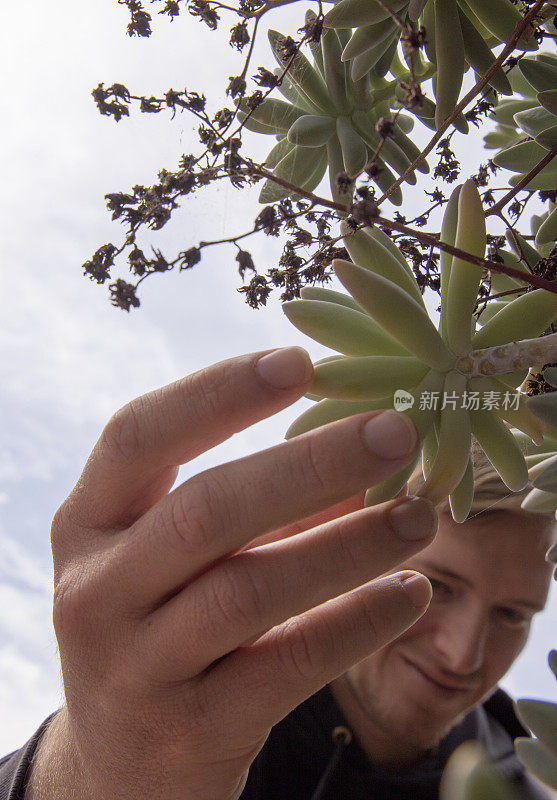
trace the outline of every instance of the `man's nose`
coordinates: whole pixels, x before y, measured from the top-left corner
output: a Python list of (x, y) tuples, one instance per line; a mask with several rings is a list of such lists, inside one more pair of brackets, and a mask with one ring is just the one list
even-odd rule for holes
[(487, 623), (479, 610), (473, 612), (468, 608), (463, 608), (447, 616), (442, 625), (437, 628), (435, 643), (436, 648), (441, 657), (441, 665), (448, 671), (461, 675), (469, 675), (481, 669), (484, 659), (487, 634)]

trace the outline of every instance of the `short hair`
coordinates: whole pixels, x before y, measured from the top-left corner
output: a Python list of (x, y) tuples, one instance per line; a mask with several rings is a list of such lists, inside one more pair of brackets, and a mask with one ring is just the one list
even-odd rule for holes
[[(533, 486), (529, 481), (525, 488), (517, 492), (512, 492), (503, 482), (476, 439), (472, 437), (471, 453), (474, 476), (474, 496), (469, 516), (486, 515), (498, 511), (511, 511), (531, 514), (539, 517), (541, 521), (555, 521), (555, 514), (551, 511), (531, 511), (525, 512), (520, 505)], [(413, 496), (425, 485), (420, 460), (408, 480), (408, 493)], [(440, 513), (451, 514), (448, 497), (437, 508)]]

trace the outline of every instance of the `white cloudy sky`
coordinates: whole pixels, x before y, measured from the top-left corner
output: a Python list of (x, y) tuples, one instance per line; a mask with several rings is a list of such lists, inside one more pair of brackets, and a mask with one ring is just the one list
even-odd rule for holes
[[(1, 199), (0, 228), (2, 284), (0, 327), (1, 378), (0, 395), (0, 754), (20, 746), (44, 717), (59, 705), (61, 697), (56, 648), (50, 622), (51, 571), (48, 535), (50, 518), (73, 484), (106, 418), (126, 400), (214, 361), (245, 351), (293, 343), (308, 344), (285, 320), (276, 301), (266, 311), (252, 312), (235, 290), (240, 285), (231, 251), (214, 249), (199, 267), (189, 273), (150, 279), (144, 286), (141, 311), (126, 314), (109, 306), (106, 290), (82, 278), (80, 266), (100, 244), (110, 240), (120, 243), (121, 230), (104, 209), (103, 194), (153, 182), (161, 166), (173, 167), (181, 154), (194, 148), (196, 123), (184, 114), (169, 122), (169, 115), (135, 116), (118, 124), (99, 115), (89, 94), (98, 83), (122, 82), (139, 94), (159, 94), (171, 87), (210, 92), (239, 70), (240, 59), (216, 36), (188, 17), (170, 24), (166, 17), (155, 17), (157, 32), (150, 40), (129, 39), (125, 34), (128, 12), (114, 0), (38, 2), (21, 0), (3, 8), (3, 39), (0, 51), (2, 143), (0, 150)], [(149, 239), (171, 255), (203, 238), (213, 238), (246, 229), (257, 211), (254, 193), (242, 195), (224, 184), (189, 203), (171, 226)], [(557, 620), (556, 602), (538, 619), (529, 645), (505, 683), (514, 693), (553, 697), (556, 691), (544, 661)], [(197, 460), (204, 467), (279, 441), (297, 407), (236, 437), (215, 453)], [(276, 261), (277, 244), (265, 238), (252, 246), (257, 260), (266, 269)], [(482, 154), (467, 154), (478, 164)], [(253, 64), (271, 63), (264, 57)]]

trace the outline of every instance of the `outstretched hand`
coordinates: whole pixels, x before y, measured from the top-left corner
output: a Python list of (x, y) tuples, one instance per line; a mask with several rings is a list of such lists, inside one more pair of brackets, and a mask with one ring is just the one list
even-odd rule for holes
[(313, 371), (307, 354), (297, 347), (227, 360), (137, 399), (118, 411), (106, 426), (73, 491), (57, 513), (52, 530), (55, 576), (54, 622), (59, 644), (67, 705), (54, 718), (39, 749), (26, 797), (35, 800), (152, 800), (237, 800), (251, 764), (273, 725), (307, 697), (407, 629), (425, 611), (431, 593), (427, 580), (408, 571), (375, 580), (430, 543), (435, 531), (435, 513), (427, 501), (402, 497), (376, 507), (361, 509), (362, 491), (404, 467), (416, 453), (417, 435), (410, 419), (394, 411), (372, 412), (336, 422), (266, 450), (202, 472), (172, 489), (178, 467), (248, 426), (285, 408), (307, 392)]

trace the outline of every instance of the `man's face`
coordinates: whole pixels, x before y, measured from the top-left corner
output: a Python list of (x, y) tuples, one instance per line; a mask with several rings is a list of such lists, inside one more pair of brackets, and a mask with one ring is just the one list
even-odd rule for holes
[(544, 607), (552, 570), (543, 557), (552, 540), (548, 523), (520, 513), (506, 511), (458, 524), (444, 514), (440, 515), (439, 533), (431, 545), (399, 567), (420, 571), (431, 580), (434, 596), (425, 615), (402, 636), (349, 671), (348, 678), (367, 718), (397, 742), (407, 741), (409, 746), (425, 750), (437, 743), (464, 713), (484, 697), (507, 671), (526, 643), (533, 614)]

